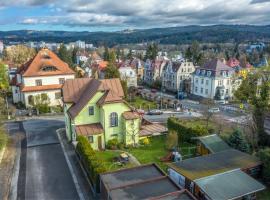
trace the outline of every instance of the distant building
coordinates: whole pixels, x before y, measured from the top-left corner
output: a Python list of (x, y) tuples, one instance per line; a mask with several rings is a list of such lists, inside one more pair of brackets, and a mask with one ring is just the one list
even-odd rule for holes
[(234, 70), (230, 67), (222, 62), (222, 61), (218, 59), (215, 59), (211, 61), (206, 63), (202, 66), (197, 68), (196, 70), (192, 75), (192, 94), (202, 97), (207, 98), (214, 99), (216, 95), (219, 99), (219, 100), (231, 98), (233, 96), (232, 89), (232, 77), (234, 74)]
[(4, 49), (4, 45), (3, 41), (0, 41), (0, 54), (2, 54)]
[(13, 102), (16, 103), (20, 102), (24, 103), (26, 107), (32, 106), (35, 102), (35, 96), (45, 94), (49, 97), (49, 105), (51, 106), (62, 105), (61, 94), (61, 89), (66, 79), (74, 79), (75, 75), (75, 72), (69, 68), (68, 64), (59, 59), (53, 52), (47, 49), (43, 49), (38, 52), (36, 56), (20, 67), (18, 69), (15, 76), (12, 78), (11, 82), (13, 98)]
[(246, 51), (249, 53), (252, 53), (254, 50), (261, 51), (265, 48), (265, 45), (266, 47), (265, 43), (261, 42), (253, 44), (252, 44), (248, 47)]
[(143, 78), (145, 83), (152, 85), (155, 81), (159, 80), (160, 82), (162, 77), (162, 72), (164, 67), (168, 61), (169, 60), (161, 59), (157, 59), (153, 60), (147, 59), (144, 65), (144, 76)]
[(168, 61), (166, 65), (164, 66), (162, 74), (162, 87), (167, 90), (174, 92), (181, 91), (181, 92), (185, 92), (184, 81), (186, 80), (190, 80), (191, 78), (192, 73), (195, 71), (195, 67), (193, 63), (191, 62), (186, 61), (182, 62), (174, 62)]
[(137, 76), (135, 70), (134, 70), (130, 67), (121, 67), (119, 68), (120, 76), (121, 80), (126, 80), (127, 82), (127, 86), (129, 87), (134, 86), (132, 87), (137, 87)]
[(85, 62), (89, 59), (89, 54), (88, 56), (87, 52), (83, 51), (83, 52), (78, 51), (76, 55), (76, 64), (78, 65)]
[(75, 42), (75, 47), (82, 49), (85, 49), (86, 47), (85, 41), (84, 41), (79, 40)]

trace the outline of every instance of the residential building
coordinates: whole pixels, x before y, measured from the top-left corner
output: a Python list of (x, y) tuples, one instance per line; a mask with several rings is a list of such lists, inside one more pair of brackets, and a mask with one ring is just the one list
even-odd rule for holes
[(184, 189), (183, 189), (173, 182), (156, 164), (149, 164), (110, 172), (104, 173), (100, 175), (101, 199), (107, 200), (141, 199), (164, 200), (168, 199), (183, 200), (197, 200), (191, 193)]
[(86, 47), (85, 41), (83, 41), (79, 40), (75, 42), (75, 47), (79, 48), (80, 49), (85, 49)]
[(214, 99), (216, 96), (218, 100), (233, 98), (231, 97), (233, 96), (232, 89), (232, 77), (234, 74), (234, 70), (230, 67), (225, 64), (220, 60), (219, 59), (215, 59), (206, 63), (202, 66), (195, 69), (197, 70), (192, 74), (192, 94), (205, 98), (207, 98)]
[(127, 86), (130, 87), (137, 87), (137, 76), (135, 70), (130, 67), (121, 67), (119, 68), (120, 76), (121, 80), (123, 80), (127, 81)]
[(124, 100), (124, 93), (119, 79), (106, 79), (100, 80), (88, 78), (80, 78), (82, 79), (67, 80), (64, 85), (62, 91), (63, 93), (64, 109), (67, 139), (70, 141), (76, 141), (77, 135), (82, 135), (87, 137), (93, 149), (100, 150), (105, 148), (109, 140), (116, 139), (120, 142), (126, 145), (138, 143), (140, 138), (147, 137), (153, 135), (158, 135), (167, 131), (165, 127), (157, 124), (145, 123), (141, 116), (132, 109)]
[(145, 83), (151, 85), (156, 81), (158, 80), (161, 81), (162, 73), (164, 67), (168, 61), (169, 60), (162, 59), (158, 59), (158, 58), (152, 61), (149, 59), (146, 60), (144, 67), (144, 76), (143, 78)]
[(163, 69), (162, 76), (162, 87), (167, 90), (169, 91), (176, 92), (178, 91), (185, 92), (189, 89), (187, 88), (185, 88), (185, 83), (184, 85), (185, 80), (190, 80), (191, 78), (192, 73), (195, 71), (195, 67), (193, 63), (191, 62), (186, 61), (182, 62), (174, 62), (168, 61), (164, 67)]
[(84, 52), (78, 51), (76, 55), (76, 64), (78, 65), (85, 62), (89, 59), (89, 56), (87, 52), (83, 51)]
[(134, 58), (130, 60), (129, 65), (131, 67), (134, 69), (135, 69), (137, 76), (138, 80), (143, 80), (144, 72), (144, 62), (141, 60), (137, 58)]
[[(232, 149), (225, 149), (215, 153), (188, 159), (179, 162), (167, 164), (169, 167), (168, 172), (169, 176), (180, 186), (189, 190), (193, 195), (199, 199), (206, 199), (213, 200), (220, 199), (224, 200), (235, 199), (240, 199), (244, 198), (253, 200), (257, 192), (265, 189), (265, 186), (250, 176), (254, 176), (258, 175), (261, 164), (259, 159), (248, 154)], [(213, 192), (218, 191), (220, 192)]]
[(13, 77), (11, 81), (13, 98), (14, 103), (22, 102), (27, 107), (31, 106), (34, 102), (34, 97), (37, 95), (47, 94), (50, 100), (50, 106), (62, 105), (61, 96), (61, 89), (64, 83), (68, 79), (74, 79), (75, 73), (68, 65), (57, 57), (58, 56), (48, 49), (44, 48), (39, 51), (35, 56), (23, 65), (17, 69), (16, 76)]

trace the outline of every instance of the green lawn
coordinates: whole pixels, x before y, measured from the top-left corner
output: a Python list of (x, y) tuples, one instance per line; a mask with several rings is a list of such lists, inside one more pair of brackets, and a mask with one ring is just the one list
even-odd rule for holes
[(137, 95), (134, 99), (134, 101), (128, 101), (128, 103), (138, 109), (146, 109), (144, 110), (151, 109), (156, 109), (157, 107), (157, 103), (155, 102), (149, 101), (142, 98), (138, 96)]
[[(156, 136), (151, 138), (150, 139), (150, 143), (148, 146), (144, 146), (137, 148), (133, 148), (128, 150), (132, 155), (136, 157), (141, 164), (154, 163), (154, 162), (160, 166), (165, 172), (166, 168), (166, 167), (165, 163), (161, 162), (160, 159), (161, 158), (165, 156), (169, 153), (165, 146), (166, 140), (166, 136)], [(193, 150), (193, 152), (189, 150), (189, 147), (194, 147), (194, 145), (190, 144), (181, 144), (180, 147), (181, 151), (180, 149), (182, 155), (184, 159), (193, 155), (187, 155), (194, 152)]]
[(257, 200), (269, 200), (270, 198), (270, 187), (267, 188), (267, 189), (261, 192), (257, 193)]
[(133, 167), (132, 163), (131, 165), (130, 163), (123, 166), (120, 166), (115, 162), (113, 160), (114, 157), (118, 157), (120, 154), (120, 152), (112, 151), (96, 151), (97, 156), (103, 160), (105, 164), (105, 166), (107, 170), (107, 171), (111, 171), (124, 168)]

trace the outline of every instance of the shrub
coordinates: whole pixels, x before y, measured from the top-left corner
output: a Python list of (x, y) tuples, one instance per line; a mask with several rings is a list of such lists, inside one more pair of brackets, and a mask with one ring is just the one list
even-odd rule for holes
[(37, 105), (36, 108), (38, 109), (39, 113), (42, 113), (40, 114), (45, 113), (49, 113), (50, 111), (50, 107), (46, 104), (39, 104), (41, 105)]
[(142, 142), (144, 146), (145, 145), (149, 145), (150, 143), (149, 139), (148, 138), (144, 138)]
[(117, 148), (119, 144), (119, 143), (117, 138), (116, 138), (109, 140), (107, 143), (107, 148), (110, 149), (117, 149)]
[(197, 137), (199, 136), (208, 135), (209, 134), (207, 129), (203, 126), (198, 125), (194, 127), (187, 127), (185, 124), (185, 122), (181, 122), (176, 118), (171, 117), (171, 118), (168, 119), (167, 124), (167, 125), (169, 132), (171, 131), (175, 131), (180, 137), (181, 135), (181, 142), (188, 142), (190, 143), (195, 141), (190, 139), (193, 137)]
[(62, 113), (63, 112), (63, 108), (60, 106), (52, 106), (51, 108), (51, 112), (54, 113)]
[(79, 154), (83, 164), (85, 168), (88, 173), (89, 177), (93, 182), (94, 183), (98, 184), (99, 178), (99, 174), (107, 171), (106, 170), (103, 160), (99, 159), (95, 152), (92, 148), (90, 143), (89, 143), (87, 138), (83, 136), (78, 136), (77, 139), (78, 144), (77, 144), (76, 148), (76, 152)]
[(263, 169), (262, 173), (264, 181), (268, 182), (269, 184), (270, 180), (270, 148), (264, 148), (266, 149), (261, 149), (258, 153), (257, 155), (260, 159), (263, 164)]

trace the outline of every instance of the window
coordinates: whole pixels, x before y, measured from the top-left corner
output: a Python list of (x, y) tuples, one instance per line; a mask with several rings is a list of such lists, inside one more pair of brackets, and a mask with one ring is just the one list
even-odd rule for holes
[(91, 144), (92, 142), (93, 144), (94, 140), (93, 136), (88, 136), (88, 139)]
[(229, 94), (229, 90), (227, 88), (226, 90), (226, 94), (228, 95)]
[(94, 106), (89, 106), (88, 111), (89, 111), (89, 115), (94, 115)]
[(196, 72), (197, 75), (201, 74), (200, 73), (200, 69), (197, 69)]
[(202, 75), (205, 75), (205, 70), (202, 70), (201, 74), (202, 72)]
[(211, 71), (207, 71), (207, 76), (210, 77), (211, 75)]
[(196, 79), (195, 82), (198, 83), (198, 79)]
[(208, 89), (206, 89), (205, 92), (206, 95), (208, 95)]
[(204, 79), (201, 79), (201, 84), (204, 84)]
[(36, 86), (42, 86), (42, 81), (43, 80), (39, 79), (34, 82), (36, 82)]
[(196, 86), (195, 88), (195, 92), (197, 93), (198, 92), (198, 88)]
[(206, 80), (206, 85), (210, 84), (209, 83), (209, 80)]
[(61, 92), (57, 92), (56, 94), (55, 92), (55, 99), (60, 99), (61, 97)]
[(42, 71), (46, 72), (55, 71), (57, 70), (56, 67), (52, 66), (46, 66), (42, 68)]
[(59, 84), (64, 84), (65, 83), (65, 79), (63, 78), (59, 78)]
[(203, 88), (201, 88), (201, 94), (203, 94)]
[(110, 123), (111, 127), (117, 127), (118, 125), (118, 114), (115, 112), (114, 112), (110, 114)]

